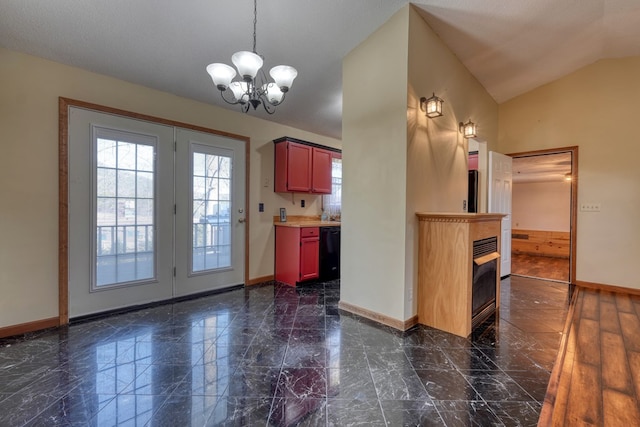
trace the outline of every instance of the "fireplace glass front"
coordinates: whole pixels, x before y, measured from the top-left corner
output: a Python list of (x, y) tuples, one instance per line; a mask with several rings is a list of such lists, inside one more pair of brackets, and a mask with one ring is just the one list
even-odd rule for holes
[(472, 294), (472, 326), (475, 327), (496, 311), (497, 271), (497, 263), (499, 259), (499, 255), (497, 251), (497, 237), (490, 238), (474, 241), (473, 246), (473, 271)]

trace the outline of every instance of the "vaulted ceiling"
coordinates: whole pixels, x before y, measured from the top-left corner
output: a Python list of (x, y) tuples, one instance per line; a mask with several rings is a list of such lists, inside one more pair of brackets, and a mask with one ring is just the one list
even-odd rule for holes
[[(0, 0), (0, 46), (75, 66), (188, 98), (234, 110), (239, 107), (224, 104), (204, 68), (211, 62), (230, 62), (231, 55), (237, 50), (252, 50), (253, 4), (252, 0), (105, 0)], [(486, 0), (415, 0), (415, 4), (423, 17), (498, 102), (502, 102), (603, 58), (640, 55), (640, 0), (545, 0), (523, 1)], [(285, 64), (297, 67), (299, 75), (285, 101), (271, 117), (261, 110), (249, 113), (266, 119), (336, 138), (341, 138), (342, 92), (342, 58), (409, 1), (403, 0), (258, 0), (257, 50), (265, 59), (265, 68)]]

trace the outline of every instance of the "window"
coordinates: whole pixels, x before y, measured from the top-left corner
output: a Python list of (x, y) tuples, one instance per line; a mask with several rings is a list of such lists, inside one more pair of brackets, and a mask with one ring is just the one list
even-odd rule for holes
[(147, 281), (154, 278), (154, 217), (155, 183), (154, 169), (155, 149), (155, 139), (151, 137), (136, 135), (110, 129), (96, 127), (94, 131), (95, 165), (94, 173), (95, 233), (95, 288), (125, 283)]
[(323, 200), (324, 212), (329, 220), (340, 220), (341, 216), (341, 201), (342, 179), (342, 159), (339, 157), (332, 157), (332, 191), (330, 195), (323, 196)]
[(193, 181), (192, 199), (193, 213), (193, 239), (191, 272), (196, 272), (231, 267), (231, 170), (232, 160), (231, 156), (218, 155), (211, 153), (209, 148), (194, 144), (192, 153)]

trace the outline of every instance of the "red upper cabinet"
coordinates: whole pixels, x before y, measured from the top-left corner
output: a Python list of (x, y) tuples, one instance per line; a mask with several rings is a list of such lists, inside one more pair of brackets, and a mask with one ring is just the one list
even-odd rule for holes
[(326, 149), (305, 144), (301, 141), (293, 141), (287, 138), (281, 138), (275, 141), (275, 155), (274, 192), (301, 192), (323, 194), (331, 194), (331, 180), (332, 156), (339, 153)]
[(468, 155), (468, 170), (478, 170), (478, 154), (477, 152), (473, 153), (471, 151)]
[(331, 177), (332, 160), (331, 151), (313, 147), (313, 151), (312, 162), (313, 166), (312, 171), (312, 192), (326, 194), (330, 194), (332, 189), (332, 175)]
[(287, 191), (294, 192), (307, 192), (312, 190), (312, 147), (290, 142), (287, 145), (287, 165), (286, 169), (287, 173), (286, 185)]

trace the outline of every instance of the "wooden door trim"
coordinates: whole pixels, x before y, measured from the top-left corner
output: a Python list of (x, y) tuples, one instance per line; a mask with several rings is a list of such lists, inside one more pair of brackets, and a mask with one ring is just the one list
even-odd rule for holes
[(577, 229), (578, 193), (578, 182), (579, 178), (578, 169), (578, 156), (579, 146), (569, 146), (567, 147), (553, 148), (540, 150), (512, 153), (506, 154), (513, 158), (527, 157), (550, 154), (571, 153), (571, 179), (571, 200), (570, 223), (570, 263), (569, 282), (576, 285), (576, 270), (577, 248)]
[(245, 246), (244, 281), (247, 282), (249, 278), (249, 234), (250, 212), (249, 208), (250, 193), (250, 141), (249, 137), (191, 124), (128, 111), (64, 97), (59, 97), (59, 166), (58, 170), (59, 174), (59, 245), (58, 257), (59, 261), (58, 281), (59, 293), (59, 325), (65, 325), (69, 323), (69, 300), (68, 295), (69, 259), (68, 236), (69, 232), (68, 209), (69, 190), (68, 185), (69, 158), (68, 145), (68, 115), (70, 107), (83, 108), (99, 112), (181, 128), (232, 138), (244, 142), (245, 148)]

